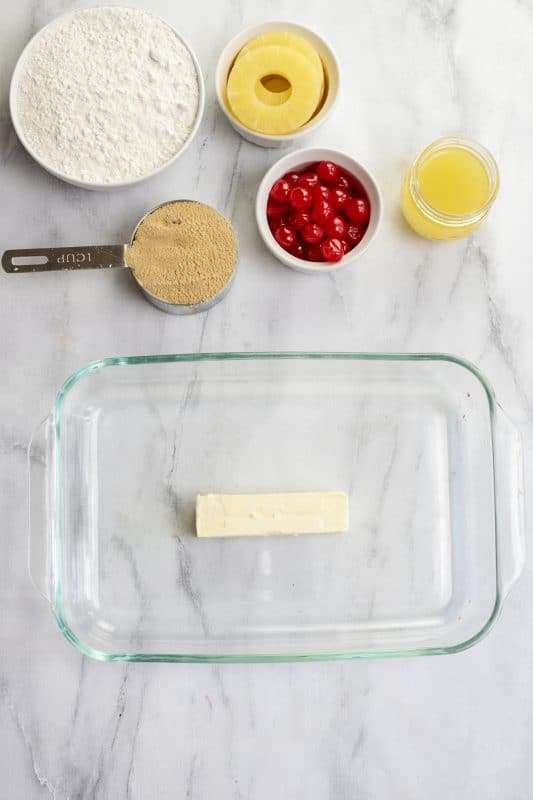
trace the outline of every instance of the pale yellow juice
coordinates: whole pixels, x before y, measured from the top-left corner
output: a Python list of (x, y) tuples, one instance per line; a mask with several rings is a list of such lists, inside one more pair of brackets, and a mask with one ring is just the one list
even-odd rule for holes
[(497, 169), (494, 163), (494, 172), (487, 165), (486, 158), (479, 155), (472, 149), (458, 144), (443, 145), (438, 142), (428, 148), (415, 163), (403, 182), (401, 194), (401, 203), (404, 216), (409, 225), (421, 236), (432, 239), (452, 239), (463, 238), (475, 230), (487, 214), (497, 189)]

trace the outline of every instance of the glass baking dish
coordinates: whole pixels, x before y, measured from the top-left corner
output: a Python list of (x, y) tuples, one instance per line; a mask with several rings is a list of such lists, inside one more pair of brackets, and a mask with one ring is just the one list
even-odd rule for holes
[[(84, 367), (64, 382), (52, 413), (37, 432), (30, 447), (30, 570), (35, 584), (48, 599), (64, 636), (84, 653), (97, 659), (121, 661), (256, 661), (351, 658), (448, 653), (471, 646), (489, 630), (523, 564), (522, 477), (520, 437), (498, 406), (491, 389), (476, 367), (450, 355), (431, 354), (281, 353), (225, 353), (106, 359)], [(349, 531), (335, 535), (200, 539), (195, 536), (194, 509), (196, 494), (343, 490), (350, 497)]]

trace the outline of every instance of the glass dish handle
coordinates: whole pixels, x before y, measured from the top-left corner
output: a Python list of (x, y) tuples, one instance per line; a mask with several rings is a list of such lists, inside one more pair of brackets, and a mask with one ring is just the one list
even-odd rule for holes
[(500, 407), (496, 407), (494, 424), (495, 440), (494, 457), (495, 463), (497, 543), (498, 551), (498, 573), (499, 589), (503, 600), (521, 574), (525, 561), (525, 530), (523, 458), (521, 437), (518, 431)]
[(55, 586), (52, 557), (53, 503), (54, 468), (53, 447), (53, 430), (52, 417), (47, 417), (33, 434), (28, 450), (29, 494), (28, 516), (29, 530), (28, 565), (31, 579), (37, 590), (53, 605)]

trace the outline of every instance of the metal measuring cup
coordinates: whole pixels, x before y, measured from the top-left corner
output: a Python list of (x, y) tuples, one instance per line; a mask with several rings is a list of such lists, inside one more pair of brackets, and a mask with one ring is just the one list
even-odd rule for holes
[(130, 244), (75, 246), (71, 247), (14, 249), (5, 251), (2, 256), (2, 267), (6, 273), (15, 274), (66, 270), (105, 269), (117, 267), (129, 269), (138, 286), (147, 300), (160, 310), (176, 315), (185, 315), (209, 310), (221, 300), (228, 292), (234, 279), (235, 269), (225, 286), (215, 295), (197, 304), (179, 304), (166, 301), (146, 290), (136, 277), (135, 272), (126, 262), (126, 251), (133, 243), (139, 228), (148, 217), (159, 208), (178, 202), (199, 202), (195, 201), (176, 200), (163, 203), (153, 208), (140, 219), (133, 232)]

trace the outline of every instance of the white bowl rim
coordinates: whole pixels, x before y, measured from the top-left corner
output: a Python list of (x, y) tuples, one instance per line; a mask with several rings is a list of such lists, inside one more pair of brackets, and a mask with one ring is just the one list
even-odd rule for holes
[(186, 140), (177, 152), (166, 162), (152, 171), (141, 176), (123, 181), (101, 183), (84, 181), (57, 170), (48, 164), (36, 154), (27, 141), (18, 115), (17, 104), (17, 91), (24, 63), (36, 42), (47, 30), (70, 17), (82, 12), (99, 8), (107, 8), (136, 11), (145, 10), (128, 6), (105, 6), (90, 6), (70, 10), (55, 17), (35, 33), (25, 45), (18, 58), (11, 77), (9, 93), (9, 107), (12, 124), (19, 140), (28, 153), (43, 169), (62, 181), (78, 187), (93, 190), (110, 190), (118, 188), (125, 188), (139, 184), (157, 175), (171, 165), (188, 147), (197, 133), (204, 114), (205, 104), (205, 84), (201, 68), (197, 56), (186, 39), (167, 20), (151, 11), (145, 12), (158, 19), (170, 28), (187, 50), (193, 62), (197, 76), (199, 93), (197, 111), (194, 123)]
[[(341, 71), (340, 64), (334, 49), (328, 40), (314, 29), (293, 20), (282, 20), (274, 19), (252, 25), (240, 31), (228, 41), (221, 51), (215, 67), (215, 91), (218, 103), (226, 117), (236, 129), (265, 142), (285, 143), (289, 144), (293, 141), (304, 137), (317, 129), (330, 115), (337, 103), (341, 87)], [(267, 32), (271, 26), (289, 26), (293, 29), (310, 34), (320, 41), (330, 57), (335, 67), (336, 75), (336, 85), (335, 92), (326, 113), (321, 116), (322, 108), (318, 114), (299, 129), (292, 133), (284, 134), (265, 134), (246, 127), (232, 115), (226, 105), (219, 89), (219, 77), (222, 57), (234, 44), (235, 40), (240, 39), (246, 35), (251, 39), (255, 35), (263, 31)], [(242, 46), (235, 50), (234, 57), (239, 52)]]
[[(296, 271), (317, 274), (330, 273), (349, 266), (367, 250), (379, 231), (382, 219), (383, 205), (382, 193), (376, 179), (367, 167), (347, 152), (331, 148), (314, 146), (293, 151), (281, 157), (267, 170), (258, 187), (255, 206), (256, 220), (261, 237), (269, 250), (283, 265)], [(369, 236), (368, 231), (360, 242), (337, 263), (320, 262), (309, 262), (292, 255), (281, 247), (276, 241), (270, 230), (266, 216), (266, 201), (273, 181), (272, 174), (282, 168), (282, 173), (314, 161), (325, 160), (335, 161), (338, 157), (356, 165), (377, 197), (377, 207), (373, 206), (375, 222)], [(365, 181), (361, 181), (367, 191), (368, 187)], [(350, 173), (349, 167), (343, 167)]]

